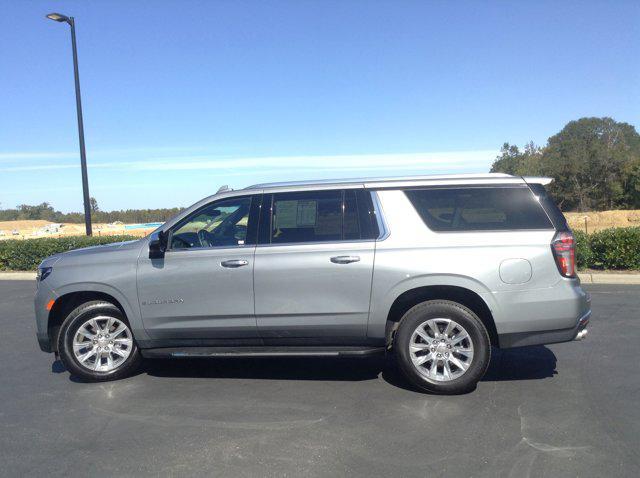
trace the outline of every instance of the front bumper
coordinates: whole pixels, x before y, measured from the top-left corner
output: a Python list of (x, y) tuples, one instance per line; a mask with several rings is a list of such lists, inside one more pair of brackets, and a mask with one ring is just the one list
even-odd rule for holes
[(53, 353), (53, 348), (51, 342), (51, 340), (48, 333), (45, 333), (37, 332), (37, 340), (41, 351), (49, 353)]
[(37, 290), (34, 299), (34, 308), (37, 330), (36, 335), (39, 346), (42, 351), (50, 353), (54, 350), (51, 338), (49, 335), (49, 311), (47, 307), (48, 302), (53, 299), (55, 300), (57, 297), (53, 290), (46, 284), (46, 280), (38, 283)]

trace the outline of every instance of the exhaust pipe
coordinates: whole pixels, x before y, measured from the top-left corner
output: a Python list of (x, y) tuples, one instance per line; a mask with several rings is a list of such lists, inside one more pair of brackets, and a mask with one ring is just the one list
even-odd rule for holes
[(578, 341), (583, 340), (587, 335), (588, 331), (585, 327), (585, 329), (580, 330), (577, 334), (574, 340)]

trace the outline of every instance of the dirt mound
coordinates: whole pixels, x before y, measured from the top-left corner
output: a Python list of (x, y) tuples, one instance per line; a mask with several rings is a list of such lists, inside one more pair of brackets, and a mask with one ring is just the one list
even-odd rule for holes
[[(53, 237), (76, 236), (85, 234), (85, 225), (76, 223), (65, 223), (58, 227), (52, 227), (56, 224), (50, 221), (40, 220), (19, 220), (17, 221), (0, 221), (0, 240), (7, 239), (25, 239), (43, 237)], [(106, 224), (98, 223), (93, 225), (93, 233), (95, 236), (112, 235), (132, 235), (142, 237), (150, 232), (155, 228), (146, 228), (126, 229), (124, 224)]]
[(38, 229), (50, 223), (49, 221), (41, 220), (20, 220), (16, 221), (0, 221), (0, 230), (13, 230), (15, 229), (20, 231), (24, 230), (33, 229)]
[(589, 212), (570, 212), (565, 214), (571, 228), (577, 230), (592, 232), (598, 231), (604, 229), (611, 228), (640, 226), (640, 210), (610, 210), (612, 211)]

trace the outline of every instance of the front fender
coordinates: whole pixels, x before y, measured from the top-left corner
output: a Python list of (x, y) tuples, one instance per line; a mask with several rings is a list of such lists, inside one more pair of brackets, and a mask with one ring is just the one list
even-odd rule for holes
[(114, 298), (121, 306), (129, 322), (136, 339), (140, 339), (144, 340), (148, 339), (142, 323), (136, 298), (135, 297), (130, 300), (124, 292), (108, 284), (97, 282), (80, 282), (67, 284), (58, 288), (53, 291), (57, 298), (71, 293), (84, 292), (95, 292), (105, 294)]

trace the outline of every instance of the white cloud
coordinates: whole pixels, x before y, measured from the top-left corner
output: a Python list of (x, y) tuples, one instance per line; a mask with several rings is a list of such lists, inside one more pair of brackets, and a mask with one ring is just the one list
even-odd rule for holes
[(31, 171), (52, 170), (69, 169), (78, 168), (80, 165), (72, 164), (47, 164), (43, 165), (19, 166), (11, 166), (3, 168), (0, 168), (0, 171), (5, 172), (12, 172)]
[(66, 152), (0, 152), (0, 161), (9, 161), (49, 159), (64, 159), (78, 157), (80, 153)]
[(367, 170), (383, 168), (419, 168), (444, 166), (466, 166), (471, 167), (488, 165), (496, 155), (496, 151), (458, 151), (456, 152), (445, 152), (398, 154), (342, 155), (320, 156), (286, 156), (213, 159), (209, 157), (163, 158), (153, 161), (146, 161), (127, 163), (130, 169), (141, 170), (210, 170), (233, 169), (287, 169), (291, 168), (302, 169), (358, 169)]
[[(330, 155), (284, 156), (230, 158), (217, 158), (210, 156), (179, 156), (163, 157), (134, 161), (89, 162), (89, 169), (107, 169), (129, 171), (223, 171), (227, 174), (238, 174), (274, 172), (293, 169), (301, 171), (356, 171), (415, 170), (419, 169), (439, 171), (473, 169), (487, 169), (498, 152), (493, 150), (459, 151), (391, 154)], [(51, 164), (8, 166), (0, 169), (4, 172), (10, 172), (67, 169), (77, 168), (78, 164)]]
[[(91, 158), (98, 157), (96, 158), (106, 157), (111, 158), (118, 157), (122, 158), (134, 155), (137, 156), (148, 156), (154, 154), (171, 154), (201, 152), (207, 150), (211, 151), (211, 148), (205, 147), (177, 147), (147, 147), (119, 148), (103, 150), (96, 150), (90, 149), (87, 155)], [(13, 162), (27, 160), (37, 160), (68, 159), (79, 160), (79, 150), (66, 152), (52, 151), (30, 151), (0, 152), (0, 161), (5, 162)]]

